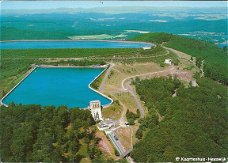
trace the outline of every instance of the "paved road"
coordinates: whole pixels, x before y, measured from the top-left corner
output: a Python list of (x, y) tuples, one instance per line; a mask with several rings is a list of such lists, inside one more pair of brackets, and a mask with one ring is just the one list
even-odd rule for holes
[(125, 153), (126, 152), (119, 140), (116, 140), (114, 137), (114, 133), (112, 132), (108, 133), (107, 135), (110, 139), (113, 144), (119, 153), (121, 155)]

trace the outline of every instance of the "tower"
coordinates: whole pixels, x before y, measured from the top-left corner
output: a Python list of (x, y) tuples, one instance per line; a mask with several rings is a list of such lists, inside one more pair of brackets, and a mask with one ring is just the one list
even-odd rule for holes
[(101, 110), (101, 104), (99, 100), (94, 100), (96, 101), (90, 101), (90, 105), (89, 108), (93, 117), (95, 121), (103, 120)]

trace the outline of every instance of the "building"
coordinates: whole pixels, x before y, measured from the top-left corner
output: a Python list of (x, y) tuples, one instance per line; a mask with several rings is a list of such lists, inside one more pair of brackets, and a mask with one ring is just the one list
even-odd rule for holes
[(172, 60), (170, 59), (165, 59), (164, 63), (170, 65), (172, 65)]
[(106, 120), (101, 121), (98, 126), (99, 131), (100, 130), (104, 130), (109, 129), (113, 127), (115, 127), (115, 122), (113, 120), (109, 119), (104, 119)]
[(90, 103), (89, 108), (93, 117), (95, 121), (103, 120), (101, 110), (101, 104), (99, 100), (94, 100), (96, 101), (90, 101)]
[(197, 80), (192, 80), (190, 83), (192, 87), (198, 87), (199, 86), (196, 81)]
[(151, 47), (143, 47), (143, 50), (147, 50), (151, 49)]

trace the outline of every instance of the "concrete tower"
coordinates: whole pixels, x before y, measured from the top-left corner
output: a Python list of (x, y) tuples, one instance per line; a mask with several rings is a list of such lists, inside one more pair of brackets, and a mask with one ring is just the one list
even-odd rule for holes
[(92, 115), (95, 121), (103, 120), (101, 110), (101, 104), (99, 100), (94, 100), (96, 101), (90, 101), (90, 106), (89, 107)]

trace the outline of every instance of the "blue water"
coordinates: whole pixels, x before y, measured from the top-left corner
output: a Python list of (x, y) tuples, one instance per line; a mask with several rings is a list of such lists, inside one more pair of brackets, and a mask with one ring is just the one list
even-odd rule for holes
[(100, 100), (102, 105), (111, 103), (111, 101), (97, 93), (88, 88), (88, 84), (98, 75), (105, 69), (99, 68), (36, 68), (26, 79), (3, 100), (3, 103), (8, 104), (12, 102), (19, 104), (39, 104), (43, 106), (53, 105), (56, 106), (65, 105), (69, 107), (77, 107), (84, 108), (88, 106), (91, 100)]
[(129, 42), (120, 42), (114, 41), (110, 42), (106, 41), (25, 41), (19, 42), (21, 41), (17, 41), (13, 42), (2, 42), (0, 43), (1, 49), (40, 49), (59, 48), (139, 48), (151, 46), (152, 44), (145, 43)]

